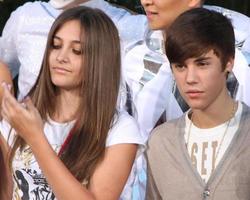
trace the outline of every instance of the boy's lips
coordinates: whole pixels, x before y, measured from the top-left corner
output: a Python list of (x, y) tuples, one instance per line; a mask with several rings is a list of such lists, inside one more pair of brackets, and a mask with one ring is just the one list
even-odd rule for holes
[(193, 98), (197, 98), (201, 96), (204, 92), (199, 90), (188, 90), (186, 93), (188, 97)]

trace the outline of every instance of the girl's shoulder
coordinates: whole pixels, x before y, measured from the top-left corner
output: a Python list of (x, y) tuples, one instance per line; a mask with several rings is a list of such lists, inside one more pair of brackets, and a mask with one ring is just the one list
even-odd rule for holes
[(111, 146), (117, 144), (128, 143), (139, 144), (143, 144), (143, 141), (141, 133), (139, 129), (139, 127), (135, 119), (131, 116), (125, 111), (119, 111), (114, 118), (114, 121), (109, 131), (108, 136), (106, 142), (106, 146)]

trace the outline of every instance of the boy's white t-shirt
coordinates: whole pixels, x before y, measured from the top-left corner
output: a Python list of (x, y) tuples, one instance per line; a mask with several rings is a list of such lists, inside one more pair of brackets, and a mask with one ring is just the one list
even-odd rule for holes
[[(184, 137), (187, 145), (188, 143), (188, 152), (190, 156), (192, 164), (197, 170), (204, 181), (207, 182), (211, 174), (218, 164), (229, 146), (234, 136), (238, 129), (240, 121), (242, 110), (242, 103), (238, 102), (238, 108), (234, 116), (231, 120), (213, 128), (203, 129), (197, 127), (192, 123), (190, 127), (191, 122), (188, 116), (188, 111), (185, 118), (186, 122), (185, 133)], [(190, 135), (188, 140), (188, 131)], [(224, 139), (222, 138), (224, 134)]]
[[(13, 200), (24, 199), (30, 200), (37, 199), (52, 200), (56, 199), (49, 186), (30, 148), (27, 145), (21, 153), (18, 149), (14, 158), (12, 167), (13, 169), (14, 184), (13, 195)], [(119, 113), (119, 114), (109, 132), (106, 142), (106, 147), (118, 144), (127, 143), (138, 144), (139, 146), (137, 156), (141, 153), (144, 148), (143, 140), (140, 132), (136, 123), (134, 119), (125, 112), (123, 111)], [(45, 123), (44, 132), (49, 142), (54, 150), (58, 153), (68, 134), (73, 127), (74, 121), (67, 123), (59, 123), (49, 119), (49, 123)], [(133, 169), (126, 184), (120, 198), (123, 199), (129, 199), (122, 196), (129, 196), (131, 195), (133, 183), (136, 175), (133, 170), (136, 170), (134, 166)], [(0, 122), (0, 130), (5, 139), (7, 140), (9, 135), (10, 129), (10, 125), (5, 121)], [(11, 134), (9, 141), (13, 141), (13, 134)], [(11, 142), (8, 143), (11, 145)]]

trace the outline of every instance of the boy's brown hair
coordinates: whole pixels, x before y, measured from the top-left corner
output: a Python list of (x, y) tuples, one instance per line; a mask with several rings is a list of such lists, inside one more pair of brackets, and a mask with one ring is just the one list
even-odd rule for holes
[(185, 12), (178, 17), (169, 28), (167, 34), (165, 46), (166, 52), (170, 63), (178, 63), (182, 64), (189, 58), (198, 57), (206, 53), (211, 50), (214, 50), (214, 53), (220, 58), (222, 65), (222, 70), (224, 70), (227, 62), (230, 58), (234, 58), (235, 50), (235, 39), (233, 27), (229, 19), (219, 13), (215, 11), (211, 11), (204, 8), (196, 8)]

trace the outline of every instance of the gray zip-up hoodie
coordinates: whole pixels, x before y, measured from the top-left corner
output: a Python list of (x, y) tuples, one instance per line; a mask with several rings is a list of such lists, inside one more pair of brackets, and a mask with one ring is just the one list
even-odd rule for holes
[(207, 183), (203, 182), (198, 172), (192, 165), (191, 160), (186, 149), (184, 137), (185, 121), (185, 115), (178, 119), (170, 121), (156, 128), (153, 132), (151, 139), (149, 140), (147, 153), (148, 165), (148, 174), (147, 193), (146, 198), (149, 200), (157, 200), (161, 199), (168, 200), (221, 200), (250, 200), (250, 108), (243, 104), (243, 109), (241, 119), (238, 130), (220, 162), (210, 177)]

